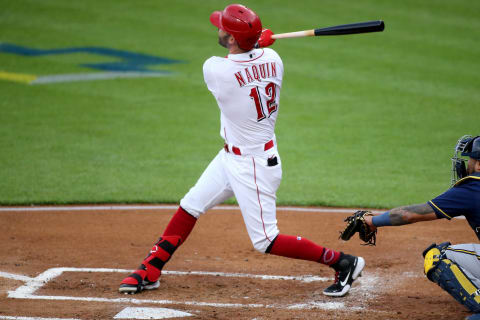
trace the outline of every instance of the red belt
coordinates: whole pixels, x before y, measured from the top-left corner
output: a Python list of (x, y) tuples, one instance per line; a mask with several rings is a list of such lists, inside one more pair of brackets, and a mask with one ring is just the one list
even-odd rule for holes
[[(264, 147), (264, 151), (266, 151), (270, 149), (274, 146), (274, 144), (273, 140), (271, 140), (266, 143), (265, 143)], [(231, 148), (233, 153), (237, 155), (242, 155), (241, 149), (235, 146), (232, 146)], [(228, 144), (224, 144), (224, 148), (226, 152), (230, 152)]]

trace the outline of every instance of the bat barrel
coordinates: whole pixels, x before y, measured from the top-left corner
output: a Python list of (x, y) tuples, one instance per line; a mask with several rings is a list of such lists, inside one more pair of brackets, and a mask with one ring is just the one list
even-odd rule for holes
[(384, 30), (385, 26), (383, 21), (379, 20), (377, 21), (372, 21), (357, 23), (341, 25), (331, 27), (315, 29), (314, 32), (315, 36), (338, 35), (356, 34), (361, 33), (380, 32)]

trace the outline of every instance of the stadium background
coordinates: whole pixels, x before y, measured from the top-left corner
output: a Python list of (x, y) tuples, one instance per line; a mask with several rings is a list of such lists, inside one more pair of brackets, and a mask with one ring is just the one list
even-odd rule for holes
[[(45, 284), (32, 299), (11, 299), (7, 295), (41, 273), (54, 267), (130, 269), (135, 267), (169, 220), (179, 199), (185, 194), (223, 144), (219, 135), (219, 110), (203, 82), (202, 64), (209, 56), (226, 54), (217, 44), (216, 29), (207, 21), (210, 12), (226, 7), (227, 1), (120, 1), (2, 0), (0, 9), (0, 234), (0, 316), (15, 316), (111, 319), (125, 307), (140, 303), (75, 301), (82, 297), (118, 300), (117, 287), (124, 275), (117, 273), (68, 273)], [(427, 201), (450, 186), (450, 160), (456, 140), (463, 134), (479, 134), (479, 2), (463, 0), (395, 1), (354, 0), (282, 1), (243, 1), (260, 15), (265, 26), (279, 33), (383, 18), (387, 28), (381, 33), (336, 37), (289, 39), (274, 43), (286, 68), (276, 133), (285, 173), (277, 196), (280, 205), (384, 208)], [(333, 300), (320, 294), (326, 282), (307, 283), (204, 276), (162, 276), (162, 289), (144, 293), (137, 299), (175, 301), (164, 306), (190, 312), (198, 318), (218, 319), (462, 319), (470, 313), (436, 285), (424, 278), (421, 251), (433, 242), (467, 243), (476, 241), (465, 220), (455, 219), (382, 230), (376, 248), (360, 246), (358, 240), (338, 241), (338, 232), (348, 211), (312, 208), (283, 208), (278, 212), (279, 228), (287, 234), (300, 234), (323, 245), (365, 257), (368, 266), (346, 299)], [(219, 207), (205, 215), (166, 269), (171, 270), (290, 276), (316, 275), (331, 280), (332, 270), (297, 260), (291, 261), (254, 252), (237, 208)], [(142, 206), (114, 207), (112, 203), (170, 203), (161, 210)], [(9, 207), (9, 205), (88, 204), (84, 207)], [(135, 77), (93, 81), (90, 77), (110, 77), (134, 70)], [(237, 304), (241, 307), (219, 307), (219, 303)], [(53, 300), (41, 300), (38, 295), (49, 295)], [(107, 204), (99, 207), (88, 207), (93, 203)], [(193, 300), (199, 305), (181, 304)]]
[[(288, 39), (276, 42), (273, 47), (283, 57), (285, 72), (277, 130), (278, 143), (284, 167), (284, 178), (278, 193), (278, 204), (377, 207), (381, 208), (426, 201), (448, 187), (450, 179), (450, 159), (456, 139), (465, 133), (478, 134), (479, 83), (478, 78), (479, 34), (478, 3), (469, 1), (353, 1), (340, 1), (251, 1), (243, 2), (258, 12), (265, 26), (279, 33), (383, 18), (387, 26), (383, 33), (335, 37)], [(222, 145), (219, 133), (219, 110), (203, 82), (202, 65), (208, 56), (226, 54), (217, 43), (216, 29), (208, 22), (209, 12), (225, 7), (226, 1), (23, 1), (3, 1), (0, 16), (0, 42), (38, 49), (97, 47), (123, 50), (176, 60), (180, 63), (153, 65), (150, 70), (172, 72), (166, 77), (104, 80), (29, 85), (4, 76), (0, 81), (0, 169), (0, 204), (119, 202), (176, 202), (187, 192)], [(115, 62), (115, 58), (82, 52), (62, 55), (24, 56), (0, 51), (0, 71), (4, 74), (48, 75), (98, 72), (82, 65), (90, 63)]]

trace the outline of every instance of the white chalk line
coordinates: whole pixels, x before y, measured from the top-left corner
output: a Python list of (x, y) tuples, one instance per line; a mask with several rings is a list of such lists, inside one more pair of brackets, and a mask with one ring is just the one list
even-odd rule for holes
[[(178, 205), (111, 205), (109, 206), (100, 205), (96, 206), (44, 206), (22, 207), (0, 207), (0, 212), (33, 212), (56, 211), (115, 211), (119, 210), (126, 211), (153, 210), (174, 210), (178, 209)], [(313, 212), (314, 213), (351, 213), (361, 209), (349, 208), (318, 208), (296, 207), (285, 207), (277, 207), (277, 211)], [(209, 210), (227, 210), (240, 211), (239, 206), (217, 206)], [(384, 211), (381, 211), (370, 210), (375, 213), (380, 213)]]
[(0, 271), (0, 277), (3, 278), (11, 279), (16, 280), (23, 281), (25, 282), (33, 280), (33, 278), (27, 276), (10, 273)]
[[(292, 309), (306, 309), (319, 308), (329, 310), (340, 308), (346, 309), (344, 303), (318, 302), (313, 301), (301, 304), (278, 305), (260, 304), (223, 303), (192, 301), (154, 300), (150, 299), (118, 298), (82, 297), (60, 296), (33, 295), (36, 291), (44, 286), (50, 281), (60, 276), (65, 272), (111, 272), (128, 273), (132, 270), (120, 269), (98, 268), (51, 268), (40, 274), (34, 278), (24, 277), (26, 283), (15, 290), (8, 292), (8, 298), (21, 299), (68, 301), (106, 302), (113, 303), (152, 304), (181, 305), (207, 307), (230, 308), (269, 308)], [(165, 271), (164, 274), (179, 275), (201, 275), (231, 277), (241, 277), (254, 278), (264, 280), (288, 280), (308, 282), (333, 280), (333, 279), (309, 275), (301, 276), (286, 276), (260, 275), (236, 273), (207, 272), (199, 271), (192, 271), (188, 272), (180, 271)], [(2, 273), (1, 275), (12, 279), (12, 274)], [(348, 308), (354, 310), (358, 310), (358, 307)], [(21, 278), (16, 276), (17, 279)]]
[[(340, 302), (316, 302), (312, 301), (312, 302), (298, 304), (290, 305), (285, 309), (294, 310), (308, 309), (317, 308), (315, 307), (320, 308), (324, 310), (334, 310), (338, 309), (345, 308), (345, 307), (344, 303)], [(355, 310), (359, 310), (363, 308), (353, 307), (347, 308), (352, 311)]]
[[(120, 210), (125, 211), (156, 210), (174, 210), (178, 209), (178, 205), (146, 205), (142, 206), (136, 205), (124, 205), (104, 206), (100, 205), (98, 206), (44, 206), (22, 207), (0, 207), (0, 212), (50, 212), (54, 211), (58, 212), (81, 211), (116, 211)], [(358, 210), (366, 210), (359, 208), (318, 208), (296, 207), (277, 207), (276, 211), (310, 212), (315, 213), (331, 213), (352, 214)], [(240, 211), (239, 206), (217, 206), (210, 209), (211, 210), (227, 210)], [(376, 214), (385, 212), (385, 210), (368, 210)], [(465, 216), (458, 216), (453, 219), (465, 219)]]
[(288, 276), (266, 275), (247, 274), (239, 273), (230, 273), (216, 272), (194, 271), (190, 271), (186, 272), (180, 271), (162, 271), (162, 274), (183, 275), (207, 275), (212, 276), (231, 277), (248, 278), (266, 280), (286, 280), (299, 281), (307, 283), (318, 281), (332, 281), (334, 278), (326, 277), (320, 277), (311, 275), (295, 276)]

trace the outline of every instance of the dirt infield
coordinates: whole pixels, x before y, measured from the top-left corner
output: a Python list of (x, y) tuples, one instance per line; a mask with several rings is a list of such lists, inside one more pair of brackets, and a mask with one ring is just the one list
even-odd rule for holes
[(161, 233), (175, 209), (116, 210), (0, 211), (0, 319), (17, 317), (87, 319), (104, 319), (123, 318), (117, 314), (126, 308), (164, 308), (189, 313), (188, 319), (464, 319), (470, 313), (435, 284), (423, 277), (422, 250), (433, 242), (449, 241), (456, 243), (477, 242), (465, 220), (437, 221), (395, 228), (382, 228), (376, 247), (361, 246), (357, 238), (349, 242), (338, 241), (338, 232), (343, 226), (346, 213), (332, 212), (308, 212), (283, 210), (278, 212), (279, 227), (282, 233), (302, 236), (330, 248), (363, 256), (366, 261), (365, 271), (345, 298), (331, 298), (322, 295), (321, 291), (334, 280), (331, 268), (315, 263), (260, 254), (253, 249), (245, 229), (241, 215), (237, 209), (213, 210), (201, 217), (187, 242), (179, 248), (165, 269), (159, 289), (132, 296), (119, 294), (117, 290), (120, 282), (129, 271), (137, 266)]

